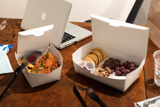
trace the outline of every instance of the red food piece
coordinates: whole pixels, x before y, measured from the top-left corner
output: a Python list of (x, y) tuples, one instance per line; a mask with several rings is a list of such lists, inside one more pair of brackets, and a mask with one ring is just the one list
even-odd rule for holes
[(123, 65), (121, 68), (120, 66), (120, 71), (123, 72), (125, 72), (125, 67)]
[(116, 71), (120, 71), (120, 67), (117, 66), (115, 69)]
[(135, 70), (135, 67), (130, 67), (130, 70), (131, 72)]
[(129, 69), (126, 69), (125, 72), (125, 74), (129, 74), (130, 73)]
[(87, 70), (85, 66), (83, 68)]
[(119, 71), (117, 71), (116, 74), (117, 76), (121, 76), (123, 74)]

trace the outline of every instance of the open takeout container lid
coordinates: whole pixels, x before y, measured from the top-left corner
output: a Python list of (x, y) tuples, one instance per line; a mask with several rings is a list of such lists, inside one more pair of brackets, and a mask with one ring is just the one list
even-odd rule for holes
[(49, 26), (45, 26), (37, 28), (24, 31), (18, 33), (18, 41), (17, 54), (16, 52), (15, 56), (17, 60), (24, 56), (29, 52), (37, 50), (42, 51), (43, 53), (47, 52), (47, 51), (52, 53), (52, 55), (56, 58), (59, 65), (59, 67), (50, 73), (48, 74), (37, 73), (39, 74), (32, 73), (29, 73), (27, 69), (26, 68), (22, 70), (25, 76), (31, 87), (35, 87), (41, 85), (58, 80), (60, 79), (61, 72), (63, 63), (63, 59), (60, 53), (50, 42), (51, 38), (52, 30), (54, 26), (52, 25), (47, 25)]
[[(89, 43), (83, 46), (73, 53), (72, 58), (73, 59), (74, 67), (76, 72), (93, 79), (110, 86), (122, 91), (126, 91), (131, 84), (138, 78), (142, 70), (143, 66), (144, 65), (147, 51), (149, 29), (145, 27), (140, 26), (119, 21), (94, 15), (91, 15), (92, 25), (92, 41)], [(90, 51), (94, 48), (97, 48), (95, 47), (99, 47), (104, 51), (106, 58), (110, 58), (111, 57), (117, 59), (119, 59), (121, 62), (130, 61), (134, 62), (140, 66), (134, 71), (130, 73), (126, 76), (113, 76), (110, 78), (99, 76), (92, 74), (78, 65), (78, 63), (85, 59), (85, 58)]]
[(49, 44), (51, 39), (52, 30), (54, 26), (52, 25), (47, 25), (49, 26), (45, 26), (37, 28), (24, 31), (20, 32), (18, 32), (18, 44), (17, 51), (18, 55), (20, 53), (28, 52), (28, 51), (40, 49), (48, 47)]

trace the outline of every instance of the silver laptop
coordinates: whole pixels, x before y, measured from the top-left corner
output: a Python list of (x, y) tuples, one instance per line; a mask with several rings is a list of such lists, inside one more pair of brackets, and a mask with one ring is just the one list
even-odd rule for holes
[(54, 24), (53, 32), (51, 38), (51, 43), (56, 47), (60, 49), (62, 49), (68, 46), (86, 38), (90, 36), (91, 36), (92, 32), (89, 31), (76, 25), (72, 24), (68, 22), (68, 18), (71, 10), (72, 4), (69, 2), (65, 0), (28, 0), (28, 2), (25, 11), (22, 21), (21, 28), (24, 30), (26, 30), (44, 26), (52, 24)]

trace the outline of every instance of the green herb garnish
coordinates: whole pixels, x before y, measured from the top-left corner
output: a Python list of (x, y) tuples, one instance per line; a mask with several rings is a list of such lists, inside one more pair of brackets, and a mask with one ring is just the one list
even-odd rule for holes
[(36, 69), (36, 73), (39, 73), (38, 69), (37, 71)]
[(22, 63), (25, 63), (24, 57), (21, 58)]
[(23, 58), (25, 57), (21, 57), (21, 60), (25, 59)]
[(45, 72), (45, 70), (42, 71)]
[(45, 68), (41, 67), (38, 69), (41, 70)]
[(46, 54), (46, 60), (49, 56), (48, 51)]
[(37, 70), (39, 70), (39, 66), (37, 66)]
[(41, 65), (43, 68), (44, 64), (43, 66), (44, 62), (44, 60)]
[(52, 66), (51, 69), (54, 69)]

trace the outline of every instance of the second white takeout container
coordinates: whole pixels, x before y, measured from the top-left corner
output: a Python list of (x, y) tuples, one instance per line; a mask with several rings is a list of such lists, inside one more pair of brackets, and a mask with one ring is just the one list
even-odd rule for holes
[(17, 59), (17, 60), (22, 58), (20, 57), (24, 57), (27, 53), (35, 50), (39, 50), (43, 52), (43, 53), (47, 52), (47, 51), (52, 53), (53, 56), (57, 59), (59, 66), (58, 68), (54, 70), (50, 73), (49, 74), (35, 73), (29, 73), (27, 69), (26, 68), (22, 70), (23, 73), (29, 83), (31, 87), (35, 87), (41, 85), (51, 82), (59, 80), (60, 78), (63, 63), (63, 59), (59, 51), (51, 44), (50, 43), (51, 36), (53, 27), (54, 27), (53, 25), (49, 25), (47, 26), (41, 27), (29, 30), (23, 31), (18, 33), (18, 40), (17, 53), (15, 55)]
[[(76, 72), (83, 75), (93, 79), (110, 86), (122, 91), (125, 92), (129, 87), (139, 76), (142, 70), (143, 66), (144, 65), (147, 51), (149, 30), (148, 28), (119, 21), (94, 15), (91, 15), (92, 29), (92, 38), (93, 40), (87, 44), (83, 46), (73, 53), (72, 58), (74, 64), (75, 72)], [(126, 76), (112, 76), (108, 78), (100, 76), (95, 75), (84, 69), (78, 65), (82, 60), (84, 60), (87, 55), (92, 49), (98, 47), (99, 47), (104, 51), (106, 58), (113, 57), (111, 58), (119, 59), (121, 62), (130, 61), (134, 62), (140, 66), (134, 71), (130, 73)]]

